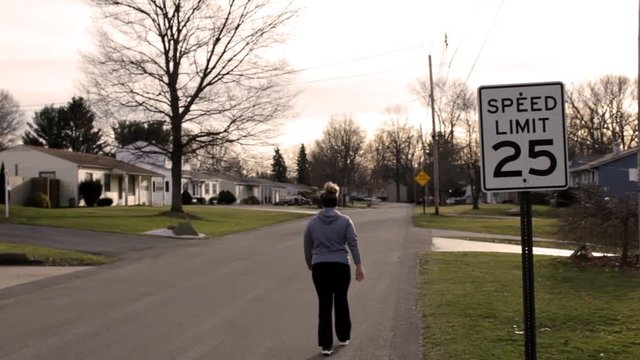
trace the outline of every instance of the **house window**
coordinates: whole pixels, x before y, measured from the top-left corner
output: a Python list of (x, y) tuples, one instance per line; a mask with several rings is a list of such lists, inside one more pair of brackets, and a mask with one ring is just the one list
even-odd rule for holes
[(18, 176), (18, 164), (15, 164), (14, 167), (14, 175), (17, 176)]
[(163, 187), (163, 182), (159, 181), (154, 181), (154, 192), (162, 192), (164, 190)]
[(110, 192), (111, 190), (111, 175), (109, 174), (104, 174), (104, 181), (103, 179), (104, 187), (104, 191), (106, 192)]
[(183, 184), (183, 191), (188, 191), (188, 185), (190, 185), (186, 182), (184, 183)]
[(165, 192), (169, 192), (170, 187), (169, 186), (169, 181), (165, 181)]
[(87, 181), (92, 181), (93, 179), (93, 173), (89, 172), (87, 172), (86, 174), (85, 172), (84, 180)]
[(136, 177), (133, 175), (128, 175), (128, 190), (127, 194), (130, 195), (135, 195), (136, 183)]
[(42, 178), (55, 179), (56, 177), (55, 172), (51, 171), (52, 172), (39, 172), (39, 177)]
[(205, 195), (209, 195), (210, 193), (210, 185), (209, 183), (205, 183), (204, 189), (204, 193)]

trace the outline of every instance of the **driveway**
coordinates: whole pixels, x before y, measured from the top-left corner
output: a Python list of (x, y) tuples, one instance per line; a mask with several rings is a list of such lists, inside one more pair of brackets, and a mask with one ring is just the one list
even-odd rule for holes
[(165, 237), (141, 235), (134, 235), (111, 233), (74, 229), (43, 226), (22, 225), (9, 223), (0, 223), (0, 242), (18, 243), (81, 251), (90, 253), (117, 256), (134, 253), (138, 251), (176, 246), (189, 241)]
[[(0, 340), (2, 359), (312, 359), (319, 358), (316, 343), (317, 302), (309, 271), (304, 263), (302, 248), (302, 233), (307, 220), (301, 219), (246, 232), (207, 240), (179, 240), (84, 232), (86, 239), (74, 239), (64, 230), (39, 229), (31, 227), (8, 226), (0, 230), (1, 237), (19, 228), (30, 233), (28, 241), (44, 245), (74, 243), (84, 250), (115, 254), (131, 251), (137, 254), (112, 264), (41, 281), (0, 290), (0, 321), (6, 330)], [(424, 242), (415, 237), (410, 218), (412, 206), (388, 205), (375, 209), (347, 210), (358, 230), (367, 279), (361, 283), (353, 282), (350, 293), (353, 325), (352, 344), (336, 351), (334, 359), (419, 359), (419, 320), (415, 310), (417, 273), (415, 252)], [(48, 243), (35, 242), (47, 238), (53, 239)]]

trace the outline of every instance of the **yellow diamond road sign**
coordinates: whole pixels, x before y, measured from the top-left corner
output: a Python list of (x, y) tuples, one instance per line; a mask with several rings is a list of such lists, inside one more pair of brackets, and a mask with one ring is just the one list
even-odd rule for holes
[(420, 171), (416, 176), (415, 178), (416, 182), (422, 186), (425, 186), (429, 181), (430, 180), (430, 176), (424, 171)]

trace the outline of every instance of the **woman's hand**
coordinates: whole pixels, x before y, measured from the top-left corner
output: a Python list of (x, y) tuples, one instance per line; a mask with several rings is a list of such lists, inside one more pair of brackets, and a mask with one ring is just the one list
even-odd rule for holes
[(356, 281), (363, 281), (365, 277), (365, 275), (362, 265), (357, 265), (356, 268), (355, 277)]

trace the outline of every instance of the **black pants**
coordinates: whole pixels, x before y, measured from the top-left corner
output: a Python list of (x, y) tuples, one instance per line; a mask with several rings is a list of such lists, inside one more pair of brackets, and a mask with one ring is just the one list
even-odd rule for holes
[(324, 348), (329, 348), (333, 347), (332, 314), (333, 306), (335, 301), (335, 324), (336, 334), (339, 341), (345, 341), (350, 339), (351, 325), (348, 301), (347, 296), (351, 277), (350, 266), (344, 263), (332, 262), (315, 263), (312, 267), (312, 276), (319, 302), (318, 345)]

